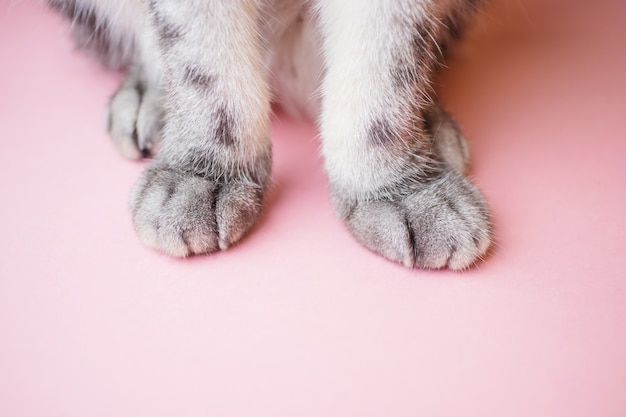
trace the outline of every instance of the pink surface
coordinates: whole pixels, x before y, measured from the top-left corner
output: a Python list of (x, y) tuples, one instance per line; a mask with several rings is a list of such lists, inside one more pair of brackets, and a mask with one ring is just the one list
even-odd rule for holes
[(468, 273), (410, 271), (382, 260), (357, 244), (331, 212), (314, 128), (279, 116), (272, 128), (275, 146), (274, 185), (264, 216), (252, 234), (229, 252), (181, 261), (164, 257), (141, 246), (131, 227), (127, 205), (129, 190), (144, 165), (119, 158), (102, 129), (102, 109), (119, 80), (73, 50), (64, 22), (29, 0), (3, 0), (0, 6), (0, 196), (0, 416), (525, 416), (626, 417), (626, 140), (626, 26), (624, 1), (496, 1), (459, 49), (440, 81), (443, 99), (464, 127), (473, 151), (473, 178), (490, 199), (499, 245), (489, 260)]

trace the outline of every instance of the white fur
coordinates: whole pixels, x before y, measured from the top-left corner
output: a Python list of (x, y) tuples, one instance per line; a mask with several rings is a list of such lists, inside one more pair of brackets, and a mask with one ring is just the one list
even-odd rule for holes
[(323, 111), (320, 125), (323, 141), (323, 152), (329, 177), (337, 186), (356, 195), (368, 195), (395, 182), (406, 165), (405, 154), (390, 154), (380, 149), (373, 148), (367, 141), (367, 132), (373, 119), (381, 119), (395, 121), (402, 118), (402, 97), (397, 95), (389, 77), (389, 63), (394, 61), (393, 53), (408, 41), (394, 24), (399, 8), (413, 15), (416, 23), (423, 19), (423, 9), (431, 1), (393, 2), (382, 0), (369, 0), (366, 4), (357, 0), (338, 1), (322, 0), (319, 5), (324, 42), (324, 54), (328, 70), (323, 83)]

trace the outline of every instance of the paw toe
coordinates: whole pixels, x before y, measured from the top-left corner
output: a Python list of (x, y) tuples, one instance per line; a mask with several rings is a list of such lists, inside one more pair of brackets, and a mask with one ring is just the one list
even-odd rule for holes
[(346, 223), (350, 231), (363, 245), (390, 260), (401, 263), (408, 267), (413, 266), (414, 262), (413, 245), (411, 233), (411, 229), (407, 227), (405, 215), (400, 207), (392, 202), (382, 201), (372, 201), (357, 205), (348, 217)]
[(221, 250), (225, 250), (240, 239), (253, 225), (256, 221), (261, 211), (262, 205), (262, 191), (260, 187), (256, 185), (239, 182), (233, 182), (222, 186), (217, 195), (215, 207), (218, 237), (218, 244)]
[(136, 185), (131, 198), (131, 206), (135, 228), (141, 241), (148, 246), (176, 257), (181, 257), (215, 251), (217, 247), (215, 220), (212, 215), (214, 183), (206, 180), (167, 169), (149, 168)]
[(486, 202), (476, 187), (460, 175), (449, 173), (427, 185), (424, 189), (405, 198), (403, 202), (411, 226), (415, 232), (416, 263), (420, 268), (435, 269), (446, 267), (457, 270), (467, 268), (483, 255), (490, 245), (490, 222)]

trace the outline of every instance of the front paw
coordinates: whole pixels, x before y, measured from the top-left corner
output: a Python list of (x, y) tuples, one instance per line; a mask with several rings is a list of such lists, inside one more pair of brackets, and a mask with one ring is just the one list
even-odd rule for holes
[(413, 185), (410, 191), (392, 197), (368, 199), (349, 203), (349, 207), (339, 198), (335, 197), (335, 203), (344, 204), (338, 210), (345, 213), (344, 220), (351, 233), (365, 246), (391, 260), (402, 263), (408, 267), (435, 269), (446, 267), (455, 270), (462, 270), (472, 265), (486, 253), (491, 243), (491, 229), (488, 207), (479, 190), (464, 177), (454, 172), (446, 172), (426, 183)]
[(135, 187), (131, 197), (131, 206), (135, 228), (142, 242), (148, 246), (170, 255), (179, 257), (224, 250), (239, 240), (253, 225), (261, 212), (263, 197), (263, 187), (248, 180), (234, 179), (217, 181), (165, 166), (159, 163), (154, 163), (143, 175)]

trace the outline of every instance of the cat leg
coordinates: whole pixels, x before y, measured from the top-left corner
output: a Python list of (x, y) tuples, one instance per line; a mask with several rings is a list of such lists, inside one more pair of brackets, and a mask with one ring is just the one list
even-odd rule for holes
[(96, 57), (108, 68), (115, 70), (123, 70), (128, 68), (134, 61), (137, 51), (137, 16), (141, 21), (141, 0), (46, 0), (50, 7), (58, 12), (70, 21), (70, 32), (74, 37), (79, 48)]
[(105, 121), (107, 130), (118, 150), (122, 155), (130, 159), (137, 159), (154, 156), (160, 144), (164, 118), (162, 90), (161, 86), (163, 71), (160, 54), (158, 48), (158, 40), (152, 30), (147, 30), (143, 16), (138, 16), (137, 23), (138, 51), (133, 63), (121, 85), (111, 98), (107, 107)]
[[(441, 53), (438, 48), (441, 32), (447, 29), (444, 21), (466, 3), (459, 1), (403, 1), (371, 0), (367, 2), (320, 0), (318, 5), (327, 73), (322, 83), (322, 114), (320, 122), (325, 163), (335, 208), (354, 236), (365, 246), (389, 259), (411, 267), (465, 269), (485, 254), (491, 242), (491, 229), (487, 204), (479, 190), (463, 175), (467, 153), (453, 122), (436, 107), (431, 81)], [(437, 125), (445, 130), (438, 132)]]
[(48, 0), (49, 5), (71, 21), (71, 32), (81, 49), (96, 56), (106, 67), (116, 70), (127, 70), (128, 74), (108, 104), (105, 119), (107, 130), (119, 152), (127, 158), (137, 159), (154, 153), (158, 144), (162, 125), (161, 100), (159, 86), (162, 71), (158, 59), (157, 49), (151, 33), (145, 30), (144, 7), (140, 0)]
[(163, 75), (165, 123), (162, 133), (161, 149), (135, 186), (131, 196), (131, 204), (134, 226), (141, 240), (147, 245), (174, 256), (183, 256), (225, 249), (240, 239), (254, 224), (261, 210), (264, 193), (269, 181), (271, 166), (271, 144), (269, 138), (270, 97), (263, 61), (263, 49), (257, 32), (261, 14), (259, 1), (247, 0), (181, 2), (177, 0), (153, 0), (148, 2), (151, 17), (149, 26), (156, 35), (164, 69)]
[(436, 155), (436, 159), (442, 162), (451, 170), (462, 175), (467, 173), (469, 160), (469, 150), (465, 139), (457, 124), (445, 109), (439, 103), (435, 103), (422, 112), (422, 117), (424, 124), (424, 128), (426, 135), (430, 137), (432, 141), (433, 150)]

